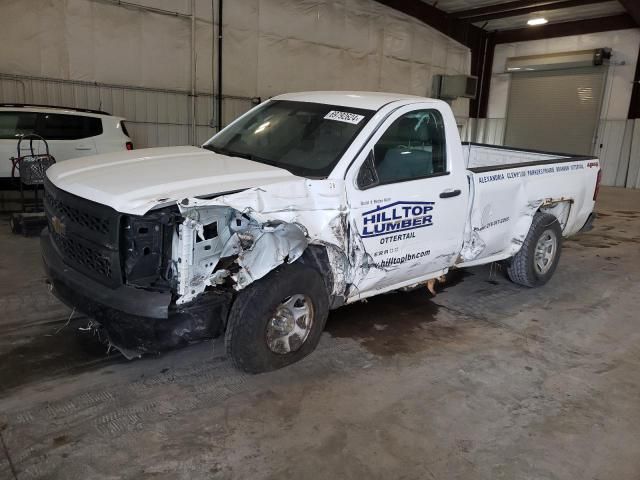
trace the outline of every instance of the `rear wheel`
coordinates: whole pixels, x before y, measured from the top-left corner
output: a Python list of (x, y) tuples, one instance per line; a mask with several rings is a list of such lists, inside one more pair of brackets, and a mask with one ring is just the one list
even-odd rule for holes
[(283, 265), (265, 277), (253, 283), (241, 291), (236, 298), (230, 312), (225, 339), (227, 353), (238, 368), (251, 373), (258, 373), (274, 370), (298, 361), (313, 351), (319, 342), (328, 314), (328, 297), (322, 277), (315, 269), (300, 263)]
[(530, 287), (540, 286), (546, 283), (554, 273), (559, 261), (562, 243), (562, 233), (560, 225), (555, 216), (539, 212), (534, 215), (532, 224), (520, 251), (512, 258), (507, 270), (510, 279), (515, 283)]

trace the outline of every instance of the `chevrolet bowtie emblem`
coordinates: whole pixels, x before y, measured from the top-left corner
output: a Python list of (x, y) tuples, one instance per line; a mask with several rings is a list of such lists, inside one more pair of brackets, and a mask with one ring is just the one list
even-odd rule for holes
[(51, 219), (51, 225), (55, 233), (59, 235), (64, 236), (66, 233), (66, 226), (57, 216), (53, 216)]

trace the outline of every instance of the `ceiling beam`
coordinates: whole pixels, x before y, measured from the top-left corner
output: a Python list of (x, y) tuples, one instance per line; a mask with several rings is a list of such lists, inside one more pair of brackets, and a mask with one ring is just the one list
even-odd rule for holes
[(637, 24), (631, 16), (627, 14), (620, 14), (606, 17), (550, 24), (539, 26), (518, 29), (498, 31), (495, 37), (496, 44), (536, 40), (600, 32), (633, 28), (637, 28)]
[(429, 4), (420, 0), (375, 0), (379, 3), (385, 5), (415, 18), (437, 30), (449, 37), (470, 48), (474, 48), (478, 43), (486, 34), (482, 29), (467, 22), (464, 22)]
[(454, 12), (452, 15), (462, 20), (470, 22), (480, 22), (520, 15), (524, 15), (537, 12), (541, 10), (545, 11), (584, 6), (588, 4), (602, 3), (607, 0), (518, 0), (500, 4), (458, 12)]
[(635, 21), (638, 26), (640, 26), (640, 2), (637, 0), (619, 0), (623, 6)]

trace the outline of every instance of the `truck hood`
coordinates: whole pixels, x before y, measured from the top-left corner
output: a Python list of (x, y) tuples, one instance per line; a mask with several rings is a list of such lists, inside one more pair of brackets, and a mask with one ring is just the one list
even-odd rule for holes
[(286, 170), (240, 158), (226, 156), (196, 147), (165, 147), (104, 154), (69, 160), (55, 164), (47, 170), (47, 177), (57, 187), (67, 192), (92, 201), (109, 206), (122, 213), (141, 215), (156, 206), (180, 200), (184, 198), (211, 195), (290, 180), (298, 178)]

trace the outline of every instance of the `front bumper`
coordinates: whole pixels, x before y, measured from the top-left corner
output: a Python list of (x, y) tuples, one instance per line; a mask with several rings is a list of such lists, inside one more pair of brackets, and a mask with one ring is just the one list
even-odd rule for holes
[(113, 289), (90, 278), (65, 264), (54, 244), (46, 228), (41, 234), (41, 244), (44, 267), (52, 287), (53, 294), (64, 303), (94, 319), (106, 333), (111, 344), (121, 350), (124, 355), (130, 358), (146, 353), (153, 353), (185, 345), (202, 339), (215, 337), (223, 331), (233, 294), (226, 292), (210, 292), (186, 306), (177, 307), (172, 301), (171, 292), (157, 292), (125, 285)]

